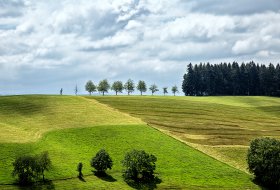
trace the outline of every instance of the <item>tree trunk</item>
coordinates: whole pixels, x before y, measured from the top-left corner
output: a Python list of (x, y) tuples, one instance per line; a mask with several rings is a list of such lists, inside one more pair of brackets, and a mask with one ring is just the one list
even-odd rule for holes
[(141, 92), (141, 97), (142, 95), (142, 90)]
[(116, 97), (117, 95), (117, 90), (116, 92)]
[(104, 97), (104, 90), (102, 93)]

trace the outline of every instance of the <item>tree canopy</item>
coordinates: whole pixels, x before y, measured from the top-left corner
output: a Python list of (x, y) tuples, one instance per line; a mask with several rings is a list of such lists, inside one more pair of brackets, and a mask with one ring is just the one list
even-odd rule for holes
[(167, 87), (163, 87), (163, 93), (164, 95), (168, 93), (168, 89), (167, 91), (168, 88)]
[(159, 91), (158, 87), (156, 86), (158, 85), (152, 84), (149, 89), (150, 89), (150, 91), (152, 92), (152, 96), (155, 92)]
[(97, 86), (98, 91), (102, 93), (103, 97), (105, 92), (108, 93), (109, 88), (110, 90), (110, 85), (107, 79), (103, 79), (105, 80), (100, 81), (98, 87)]
[(115, 81), (112, 85), (111, 89), (114, 91), (115, 91), (116, 95), (119, 93), (122, 93), (123, 89), (124, 89), (123, 84), (121, 81)]
[(151, 155), (142, 150), (132, 150), (126, 154), (122, 163), (124, 167), (123, 176), (126, 181), (132, 180), (138, 182), (145, 182), (150, 181), (154, 179), (154, 171), (156, 168), (156, 164), (154, 163), (158, 160), (157, 159), (154, 155), (151, 154)]
[(90, 96), (92, 92), (96, 91), (96, 87), (92, 81), (90, 80), (86, 83), (85, 87), (86, 91), (88, 91), (90, 94)]
[(276, 67), (272, 64), (267, 65), (269, 66), (256, 64), (253, 62), (239, 64), (236, 62), (231, 63), (211, 64), (197, 64), (193, 66), (191, 63), (188, 65), (186, 74), (184, 74), (183, 79), (182, 88), (185, 95), (197, 96), (208, 95), (271, 95), (280, 96), (280, 68), (279, 63)]
[(145, 81), (139, 80), (137, 87), (138, 91), (139, 90), (142, 96), (142, 93), (147, 91), (147, 89)]
[(175, 94), (179, 92), (178, 89), (178, 87), (176, 85), (172, 87), (172, 92), (174, 95), (175, 97)]
[(128, 80), (124, 85), (124, 88), (127, 92), (129, 96), (131, 92), (132, 93), (134, 90), (135, 86), (133, 80), (129, 79)]
[(277, 190), (280, 186), (280, 141), (270, 138), (259, 138), (252, 141), (249, 148), (247, 158), (249, 169), (249, 171), (253, 173), (255, 176), (257, 181), (258, 181), (265, 185), (270, 186), (278, 187)]

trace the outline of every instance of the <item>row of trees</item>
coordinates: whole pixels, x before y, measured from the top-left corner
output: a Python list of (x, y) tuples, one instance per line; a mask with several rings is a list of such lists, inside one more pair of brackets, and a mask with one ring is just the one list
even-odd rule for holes
[[(104, 93), (108, 93), (108, 92), (110, 89), (114, 91), (116, 95), (123, 92), (123, 90), (126, 90), (128, 95), (129, 95), (135, 91), (135, 88), (142, 94), (147, 91), (147, 86), (145, 82), (145, 81), (140, 80), (136, 86), (134, 82), (134, 81), (130, 79), (128, 79), (123, 85), (123, 82), (121, 81), (115, 81), (111, 86), (106, 78), (105, 80), (100, 81), (98, 85), (97, 86), (90, 80), (86, 83), (85, 88), (85, 90), (89, 92), (90, 96), (93, 92), (98, 91), (104, 95)], [(159, 90), (157, 86), (158, 85), (152, 84), (149, 88), (150, 92), (151, 90), (152, 95)], [(177, 87), (176, 85), (172, 87), (171, 90), (174, 95), (179, 92)], [(163, 87), (163, 93), (165, 96), (168, 92), (168, 87)]]
[[(156, 163), (157, 159), (154, 155), (151, 154), (151, 155), (142, 150), (133, 150), (131, 151), (126, 153), (124, 158), (121, 162), (124, 168), (123, 171), (123, 177), (126, 182), (131, 183), (129, 182), (146, 183), (151, 181), (155, 178), (154, 174), (154, 170), (156, 169), (155, 161)], [(92, 158), (91, 162), (91, 166), (95, 168), (96, 170), (95, 174), (103, 176), (106, 175), (106, 171), (107, 169), (111, 169), (113, 165), (113, 162), (111, 158), (107, 152), (103, 149), (102, 149)], [(78, 167), (79, 169), (79, 164)]]
[[(156, 168), (155, 163), (157, 159), (154, 155), (151, 155), (142, 150), (133, 150), (126, 153), (122, 164), (124, 168), (123, 173), (123, 178), (127, 183), (131, 182), (144, 183), (150, 182), (155, 179), (154, 172)], [(21, 156), (17, 158), (13, 163), (14, 169), (12, 173), (13, 177), (18, 177), (18, 183), (23, 186), (28, 185), (41, 180), (41, 177), (45, 182), (45, 177), (44, 172), (49, 170), (51, 167), (51, 161), (49, 157), (48, 152), (44, 152), (40, 154), (33, 156)], [(95, 170), (95, 175), (100, 176), (106, 176), (106, 169), (112, 169), (113, 162), (109, 154), (103, 149), (102, 149), (91, 159), (90, 164)], [(83, 163), (81, 161), (77, 166), (77, 171), (79, 172), (78, 177), (81, 178), (83, 177), (82, 171), (83, 167)]]
[(183, 77), (182, 89), (185, 95), (197, 96), (208, 95), (272, 95), (280, 96), (280, 66), (279, 64), (275, 66), (272, 64), (267, 65), (269, 66), (256, 64), (253, 62), (239, 64), (236, 62), (231, 63), (212, 64), (202, 64), (202, 63), (194, 65), (194, 66), (190, 63), (187, 68), (187, 73)]

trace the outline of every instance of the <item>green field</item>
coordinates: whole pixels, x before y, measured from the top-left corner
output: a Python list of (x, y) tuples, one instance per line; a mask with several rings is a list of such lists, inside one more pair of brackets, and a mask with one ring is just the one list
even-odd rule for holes
[(107, 97), (94, 97), (94, 99), (118, 109), (131, 115), (140, 118), (152, 126), (157, 128), (170, 135), (218, 159), (244, 171), (247, 169), (246, 159), (246, 155), (249, 143), (253, 138), (264, 136), (274, 137), (280, 139), (280, 98), (266, 97), (234, 97), (230, 96), (226, 97), (175, 97), (129, 96)]
[[(52, 183), (38, 189), (132, 189), (123, 180), (121, 176), (122, 167), (120, 162), (126, 152), (132, 149), (142, 149), (158, 157), (156, 173), (162, 182), (156, 186), (160, 189), (259, 189), (251, 180), (252, 176), (214, 159), (175, 139), (147, 125), (143, 121), (147, 122), (152, 125), (158, 126), (146, 119), (156, 118), (159, 124), (162, 113), (162, 123), (174, 116), (174, 121), (181, 118), (181, 114), (175, 112), (186, 109), (174, 103), (189, 102), (188, 98), (181, 97), (177, 98), (170, 97), (166, 98), (152, 97), (93, 97), (95, 98), (67, 96), (14, 96), (0, 97), (1, 142), (0, 147), (0, 189), (23, 189), (10, 184), (14, 183), (14, 178), (11, 177), (12, 163), (16, 156), (24, 154), (36, 154), (48, 150), (53, 164), (52, 170), (46, 174), (47, 178), (53, 180)], [(114, 162), (113, 169), (108, 172), (112, 179), (100, 179), (93, 175), (89, 163), (91, 159), (100, 148), (105, 148), (111, 156)], [(80, 181), (77, 177), (76, 167), (79, 162), (84, 162), (84, 173), (86, 182)], [(96, 99), (118, 109), (116, 109), (97, 103)], [(167, 109), (172, 114), (168, 118)], [(132, 116), (136, 116), (143, 119), (142, 121)], [(161, 109), (161, 112), (152, 111)], [(166, 103), (166, 109), (162, 103)]]

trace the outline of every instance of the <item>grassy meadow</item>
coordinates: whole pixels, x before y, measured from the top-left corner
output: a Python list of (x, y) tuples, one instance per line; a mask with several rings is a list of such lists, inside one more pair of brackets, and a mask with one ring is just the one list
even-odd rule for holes
[(250, 141), (255, 138), (265, 136), (272, 137), (280, 139), (280, 98), (266, 97), (232, 97), (234, 96), (198, 97), (144, 96), (126, 96), (108, 97), (93, 97), (97, 100), (121, 111), (142, 119), (142, 120), (164, 132), (211, 156), (246, 172), (247, 170), (246, 155)]
[[(37, 189), (133, 189), (123, 181), (121, 162), (126, 152), (132, 149), (142, 149), (158, 157), (156, 174), (162, 181), (157, 185), (157, 189), (259, 189), (251, 180), (252, 176), (245, 173), (215, 159), (147, 125), (144, 121), (150, 123), (145, 117), (144, 107), (139, 104), (146, 105), (147, 117), (151, 118), (162, 113), (151, 112), (151, 105), (157, 105), (157, 102), (165, 102), (165, 98), (143, 97), (98, 97), (93, 98), (69, 96), (53, 96), (34, 95), (30, 96), (8, 96), (0, 97), (0, 127), (1, 131), (0, 146), (0, 189), (25, 189), (12, 185), (16, 180), (11, 177), (12, 163), (17, 156), (25, 154), (36, 154), (48, 150), (52, 163), (52, 170), (46, 173), (46, 178), (51, 179), (51, 183)], [(90, 160), (100, 148), (105, 148), (112, 157), (114, 164), (113, 169), (108, 172), (109, 178), (101, 179), (94, 176), (90, 167)], [(86, 181), (80, 181), (77, 177), (76, 167), (79, 162), (84, 162), (83, 172)], [(178, 98), (166, 98), (166, 102), (177, 101)], [(163, 119), (166, 115), (165, 110), (162, 105)], [(100, 103), (95, 100), (109, 104), (112, 108)], [(181, 106), (166, 104), (168, 110), (172, 106)], [(133, 108), (136, 110), (128, 110)]]

